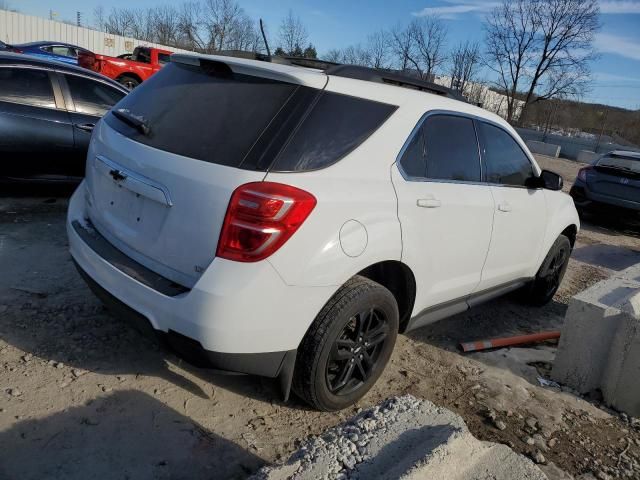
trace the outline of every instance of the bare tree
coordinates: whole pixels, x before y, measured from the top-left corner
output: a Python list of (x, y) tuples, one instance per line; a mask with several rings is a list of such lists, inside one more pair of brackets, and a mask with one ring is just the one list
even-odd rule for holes
[(523, 113), (532, 101), (560, 96), (576, 95), (583, 91), (589, 76), (589, 62), (595, 57), (594, 42), (595, 34), (600, 27), (599, 16), (600, 11), (597, 0), (541, 0), (541, 8), (536, 10), (536, 20), (538, 25), (537, 46), (533, 72), (523, 108)]
[(323, 59), (329, 62), (339, 63), (343, 63), (342, 62), (343, 55), (341, 50), (339, 49), (330, 49), (323, 57)]
[(206, 38), (203, 33), (202, 22), (201, 20), (203, 16), (201, 3), (194, 1), (189, 1), (181, 4), (178, 15), (178, 46), (186, 49), (204, 51), (207, 44)]
[(95, 28), (101, 31), (105, 29), (105, 16), (104, 9), (100, 4), (94, 8), (93, 13), (93, 21)]
[(454, 49), (451, 54), (450, 72), (451, 82), (450, 87), (461, 92), (465, 92), (466, 87), (473, 81), (478, 69), (480, 65), (480, 45), (476, 42), (472, 43), (467, 41), (457, 45)]
[(206, 0), (204, 10), (204, 24), (209, 36), (209, 48), (216, 50), (222, 50), (226, 48), (227, 36), (235, 23), (245, 14), (242, 8), (237, 4), (235, 0)]
[(402, 72), (406, 72), (413, 68), (422, 78), (422, 71), (418, 63), (417, 58), (414, 37), (411, 27), (405, 27), (398, 25), (390, 31), (390, 38), (389, 42), (391, 51), (396, 58), (398, 67)]
[(389, 36), (387, 32), (383, 30), (380, 30), (371, 34), (367, 38), (366, 49), (369, 59), (369, 66), (376, 68), (387, 68), (389, 60), (388, 58), (389, 50)]
[(444, 49), (447, 33), (446, 27), (438, 17), (432, 16), (426, 16), (413, 20), (409, 26), (409, 33), (413, 38), (417, 58), (422, 67), (422, 77), (429, 79), (433, 77), (435, 70), (445, 62), (446, 58), (444, 53)]
[(589, 74), (589, 61), (595, 56), (593, 44), (595, 34), (599, 28), (599, 8), (596, 0), (504, 0), (501, 6), (494, 8), (485, 23), (488, 64), (498, 75), (497, 85), (507, 95), (507, 120), (514, 120), (516, 98), (523, 91), (524, 102), (521, 117), (531, 103), (563, 95), (577, 95), (586, 88)]
[(365, 49), (359, 44), (355, 45), (349, 46), (342, 51), (342, 58), (341, 63), (353, 65), (366, 66), (371, 66), (371, 58), (369, 52)]
[(303, 48), (307, 44), (308, 34), (307, 30), (299, 17), (295, 16), (292, 10), (289, 10), (288, 14), (282, 21), (279, 32), (279, 47), (288, 55), (292, 55)]

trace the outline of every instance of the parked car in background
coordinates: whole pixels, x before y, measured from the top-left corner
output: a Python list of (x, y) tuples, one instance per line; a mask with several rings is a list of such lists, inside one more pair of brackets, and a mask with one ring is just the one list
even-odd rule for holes
[(0, 53), (0, 156), (2, 163), (1, 178), (17, 180), (78, 181), (83, 177), (87, 150), (93, 127), (110, 108), (127, 94), (127, 90), (117, 83), (105, 77), (78, 67), (12, 53)]
[(640, 152), (616, 150), (608, 153), (599, 158), (591, 164), (579, 170), (577, 177), (570, 191), (579, 212), (604, 213), (613, 213), (618, 217), (626, 215), (640, 218)]
[(125, 54), (115, 57), (95, 54), (91, 52), (84, 52), (79, 55), (78, 64), (83, 67), (102, 74), (117, 81), (130, 90), (134, 88), (159, 70), (170, 61), (170, 56), (172, 52), (160, 49), (147, 47), (136, 47), (128, 59), (129, 54)]
[(447, 89), (414, 79), (362, 67), (343, 66), (315, 69), (221, 56), (174, 54), (166, 67), (128, 95), (100, 121), (88, 149), (86, 178), (70, 200), (67, 225), (71, 255), (88, 284), (115, 312), (160, 335), (189, 360), (200, 366), (278, 378), (286, 399), (291, 385), (300, 397), (319, 410), (347, 408), (365, 394), (382, 373), (394, 347), (397, 334), (431, 323), (521, 287), (528, 302), (539, 305), (551, 300), (562, 280), (579, 226), (578, 214), (558, 175), (541, 169), (513, 128), (497, 115), (449, 97)]
[(12, 45), (13, 51), (17, 53), (21, 53), (32, 56), (48, 60), (53, 60), (70, 64), (76, 65), (79, 53), (85, 53), (89, 51), (81, 47), (69, 44), (57, 42), (32, 42), (16, 45)]

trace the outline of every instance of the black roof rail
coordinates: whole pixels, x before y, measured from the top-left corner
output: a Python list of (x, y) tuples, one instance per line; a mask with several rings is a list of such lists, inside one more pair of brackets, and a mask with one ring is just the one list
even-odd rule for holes
[(308, 58), (302, 57), (286, 56), (281, 57), (274, 57), (279, 58), (286, 60), (290, 64), (303, 67), (325, 70), (336, 67), (341, 65), (339, 63), (318, 59)]
[(353, 65), (336, 65), (325, 70), (325, 74), (393, 85), (427, 92), (466, 102), (466, 100), (458, 91), (430, 82), (406, 75), (391, 71)]

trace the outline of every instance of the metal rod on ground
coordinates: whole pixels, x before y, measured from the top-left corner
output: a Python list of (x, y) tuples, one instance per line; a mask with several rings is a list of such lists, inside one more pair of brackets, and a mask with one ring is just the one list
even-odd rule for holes
[(485, 340), (461, 343), (460, 345), (464, 352), (469, 352), (524, 344), (539, 342), (547, 340), (556, 339), (560, 338), (560, 331), (550, 331), (533, 334), (510, 337)]

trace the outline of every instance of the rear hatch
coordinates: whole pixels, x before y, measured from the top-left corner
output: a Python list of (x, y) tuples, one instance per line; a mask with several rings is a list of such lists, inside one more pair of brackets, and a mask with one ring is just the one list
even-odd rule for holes
[(594, 166), (597, 175), (587, 175), (587, 182), (589, 189), (595, 193), (630, 201), (636, 202), (640, 202), (640, 159), (628, 157), (611, 155), (607, 155), (599, 160)]
[(172, 62), (123, 99), (104, 119), (94, 133), (87, 161), (88, 212), (91, 222), (113, 245), (148, 268), (184, 286), (192, 287), (213, 259), (229, 200), (234, 190), (244, 183), (263, 180), (266, 172), (284, 143), (326, 84), (327, 77), (321, 73), (281, 66), (261, 65), (243, 60), (175, 56)]

